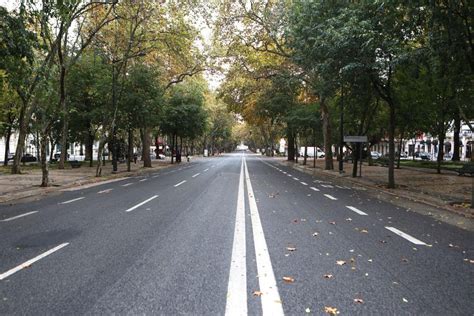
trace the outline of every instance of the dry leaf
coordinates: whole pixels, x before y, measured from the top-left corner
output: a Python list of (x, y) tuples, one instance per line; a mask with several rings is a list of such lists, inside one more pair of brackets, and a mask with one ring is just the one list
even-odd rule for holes
[(263, 292), (259, 291), (255, 291), (253, 292), (253, 296), (261, 297), (259, 296), (263, 295)]
[(355, 261), (354, 257), (353, 259), (352, 257), (350, 260), (351, 263), (354, 263)]
[(401, 262), (408, 262), (408, 260), (409, 259), (405, 258), (400, 259), (403, 261)]
[(402, 298), (403, 302), (407, 303), (409, 301), (405, 298)]
[(333, 278), (333, 275), (331, 274), (326, 274), (325, 273), (324, 278), (329, 279)]
[(314, 237), (318, 236), (320, 234), (317, 232), (315, 232), (311, 235)]
[(352, 221), (352, 219), (350, 218), (346, 218), (346, 221)]
[(367, 233), (369, 232), (365, 229), (363, 229), (359, 232), (363, 233)]
[(286, 249), (289, 251), (296, 251), (296, 248), (294, 247), (287, 247)]
[(346, 261), (341, 260), (337, 260), (339, 261), (336, 261), (336, 264), (341, 266), (346, 264)]
[(311, 312), (310, 308), (306, 308), (305, 311), (305, 312), (309, 314), (310, 312), (311, 314)]
[(384, 240), (381, 240), (379, 241), (383, 244), (388, 243)]
[(373, 262), (373, 260), (372, 259), (368, 259), (368, 262)]
[(283, 277), (283, 280), (287, 283), (292, 283), (296, 280), (294, 278), (290, 277)]
[(337, 308), (333, 307), (325, 306), (325, 309), (324, 309), (327, 314), (331, 315), (335, 315), (339, 314), (339, 310), (338, 312)]
[(363, 300), (359, 298), (355, 298), (354, 301), (354, 303), (362, 304), (365, 302)]
[(336, 222), (334, 221), (328, 222), (332, 225), (336, 225)]

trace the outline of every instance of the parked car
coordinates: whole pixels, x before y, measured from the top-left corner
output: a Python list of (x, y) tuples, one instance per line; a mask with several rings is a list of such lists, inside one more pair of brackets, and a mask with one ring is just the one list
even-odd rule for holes
[(401, 153), (400, 156), (400, 160), (408, 160), (409, 158), (408, 154), (406, 153)]
[(426, 152), (416, 152), (415, 155), (415, 159), (420, 160), (431, 160), (431, 154)]
[(38, 159), (34, 156), (30, 154), (26, 154), (22, 156), (21, 161), (22, 162), (36, 162), (37, 160)]
[[(315, 147), (307, 147), (307, 157), (314, 157), (315, 151)], [(324, 158), (325, 156), (325, 154), (320, 148), (316, 147), (316, 154), (317, 158)], [(299, 154), (299, 156), (303, 157), (304, 156), (305, 148), (306, 147), (300, 147)]]
[(382, 154), (376, 151), (371, 151), (371, 158), (374, 159), (378, 159), (382, 157)]
[(452, 160), (452, 156), (453, 157), (451, 153), (445, 153), (443, 158), (445, 161), (449, 161)]
[[(54, 154), (54, 159), (59, 160), (61, 156), (61, 152), (58, 152)], [(67, 156), (68, 160), (70, 158), (70, 154), (68, 152)]]

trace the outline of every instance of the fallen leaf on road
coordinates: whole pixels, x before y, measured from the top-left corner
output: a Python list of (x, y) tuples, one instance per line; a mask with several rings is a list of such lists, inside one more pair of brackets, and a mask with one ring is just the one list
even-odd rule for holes
[(306, 222), (306, 219), (303, 218), (299, 221), (303, 222)]
[(353, 303), (362, 304), (365, 302), (363, 300), (359, 298), (355, 298), (353, 301), (355, 302)]
[(287, 247), (286, 249), (289, 251), (296, 251), (296, 248), (294, 247)]
[(294, 223), (298, 223), (298, 219), (294, 219), (293, 222)]
[(260, 291), (255, 291), (251, 294), (253, 294), (253, 296), (259, 297), (264, 294)]
[(329, 235), (332, 235), (334, 233), (330, 232), (329, 231)]
[(402, 298), (403, 302), (407, 303), (409, 301), (405, 298)]
[(331, 274), (326, 274), (325, 273), (324, 278), (329, 279), (333, 278), (333, 275)]
[(346, 221), (352, 221), (352, 219), (350, 218), (346, 218)]
[(381, 240), (379, 241), (383, 244), (388, 243), (384, 240)]
[(363, 229), (359, 232), (363, 233), (367, 233), (369, 232), (365, 229)]
[(350, 260), (351, 263), (354, 263), (355, 261), (354, 257), (353, 259), (352, 257)]
[(401, 261), (404, 262), (408, 262), (408, 259), (406, 258), (402, 258)]
[(294, 283), (295, 279), (291, 277), (283, 277), (283, 280), (287, 283)]
[(311, 312), (310, 308), (306, 308), (305, 311), (305, 312), (309, 314), (310, 312), (311, 314)]
[(317, 232), (315, 232), (311, 235), (314, 237), (318, 236), (320, 234)]
[(372, 259), (368, 259), (368, 262), (373, 262), (373, 260)]
[(339, 310), (338, 312), (337, 308), (333, 307), (325, 306), (324, 310), (327, 314), (331, 315), (335, 315), (339, 314)]
[(346, 264), (346, 261), (342, 260), (338, 260), (337, 262), (336, 260), (336, 264), (341, 266)]
[(332, 225), (336, 225), (336, 222), (334, 221), (328, 222)]

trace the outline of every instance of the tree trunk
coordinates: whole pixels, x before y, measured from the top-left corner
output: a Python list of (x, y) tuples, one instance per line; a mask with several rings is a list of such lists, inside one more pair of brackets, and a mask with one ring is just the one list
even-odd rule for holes
[(150, 155), (150, 145), (151, 141), (150, 137), (150, 133), (149, 129), (145, 127), (146, 128), (143, 128), (141, 133), (142, 139), (142, 152), (143, 166), (146, 168), (150, 168), (152, 167)]
[(439, 147), (437, 159), (437, 173), (440, 174), (441, 172), (441, 164), (443, 160), (444, 154), (444, 150), (445, 132), (444, 124), (445, 123), (441, 122), (440, 123), (442, 127), (438, 136), (439, 144), (440, 144)]
[[(62, 62), (62, 56), (60, 56), (61, 67), (60, 72), (60, 78), (59, 82), (60, 86), (59, 88), (60, 92), (60, 97), (59, 104), (61, 109), (63, 113), (63, 120), (61, 140), (61, 154), (59, 163), (58, 168), (63, 170), (65, 167), (65, 162), (67, 158), (67, 145), (68, 123), (67, 106), (66, 99), (65, 82), (66, 70)], [(61, 50), (61, 48), (58, 49)]]
[(361, 143), (355, 143), (354, 147), (353, 145), (354, 150), (352, 152), (352, 160), (353, 164), (352, 177), (357, 177), (358, 165), (359, 160), (360, 150)]
[(398, 148), (397, 165), (396, 169), (400, 169), (401, 152), (403, 148), (403, 139), (405, 135), (404, 129), (403, 128), (400, 134), (399, 144)]
[(454, 123), (454, 137), (453, 135), (454, 144), (452, 160), (455, 161), (460, 161), (460, 151), (459, 153), (460, 145), (460, 139), (461, 123), (461, 119), (458, 111), (455, 112)]
[(307, 147), (308, 149), (307, 143), (304, 150), (304, 154), (303, 165), (306, 165), (307, 163)]
[(389, 141), (389, 150), (388, 173), (388, 188), (395, 188), (394, 164), (395, 162), (395, 139), (394, 141), (395, 133), (396, 117), (395, 110), (395, 106), (393, 103), (389, 105), (389, 127), (388, 131)]
[(7, 166), (8, 164), (8, 159), (10, 148), (10, 140), (12, 132), (12, 127), (13, 126), (9, 125), (6, 132), (5, 139), (5, 151), (4, 162), (4, 166)]
[(49, 141), (47, 132), (43, 132), (42, 134), (41, 132), (40, 149), (40, 161), (42, 172), (42, 180), (41, 187), (48, 187), (49, 185), (49, 171), (47, 159), (47, 153), (46, 148)]
[(320, 104), (321, 108), (321, 116), (323, 127), (324, 148), (325, 154), (325, 170), (333, 170), (333, 161), (331, 143), (332, 138), (331, 135), (331, 128), (330, 123), (329, 110), (325, 102), (325, 100), (321, 95), (321, 100)]
[(288, 150), (288, 156), (287, 160), (290, 161), (294, 161), (295, 159), (295, 145), (293, 133), (289, 130), (287, 134), (288, 143), (288, 147), (287, 152)]
[(26, 138), (27, 135), (28, 123), (29, 118), (25, 118), (26, 114), (27, 105), (23, 104), (20, 111), (19, 118), (19, 134), (15, 154), (11, 171), (12, 174), (21, 174), (20, 164)]
[(54, 157), (54, 153), (55, 145), (56, 145), (51, 136), (49, 137), (50, 141), (50, 144), (51, 146), (49, 154), (49, 161), (52, 161)]
[(127, 165), (127, 171), (130, 172), (131, 170), (131, 162), (133, 154), (133, 135), (132, 130), (129, 126), (128, 133), (128, 146)]
[(103, 136), (99, 141), (98, 154), (97, 152), (98, 163), (96, 169), (96, 177), (100, 177), (102, 172), (102, 163), (101, 163), (103, 151), (105, 144), (105, 136)]

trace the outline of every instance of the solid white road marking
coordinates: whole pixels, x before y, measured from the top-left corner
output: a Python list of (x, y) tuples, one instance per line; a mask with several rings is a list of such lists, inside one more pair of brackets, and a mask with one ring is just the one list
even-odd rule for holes
[(320, 190), (314, 187), (310, 187), (310, 189), (312, 189), (314, 191), (320, 191)]
[(142, 179), (138, 181), (140, 182), (143, 182), (149, 180), (145, 178), (146, 179)]
[(45, 252), (34, 258), (29, 260), (14, 268), (2, 274), (0, 274), (0, 281), (23, 269), (30, 266), (32, 264), (53, 253), (70, 244), (68, 243), (63, 243)]
[(423, 242), (401, 231), (393, 227), (384, 227), (387, 229), (398, 235), (407, 240), (417, 245), (425, 245), (427, 244)]
[(265, 315), (284, 315), (279, 293), (271, 262), (271, 261), (258, 210), (246, 162), (244, 157), (245, 178), (247, 187), (252, 226), (253, 235), (256, 257), (257, 268), (259, 284), (259, 290), (264, 294), (260, 295), (262, 307), (262, 313)]
[(300, 182), (301, 184), (307, 186), (308, 184), (304, 182)]
[(80, 197), (78, 198), (77, 198), (63, 202), (59, 203), (62, 204), (67, 204), (77, 201), (84, 199), (86, 197)]
[(194, 175), (191, 177), (194, 178), (200, 175), (200, 173), (198, 173)]
[(368, 215), (368, 214), (352, 206), (347, 206), (345, 207), (355, 212), (360, 215)]
[(174, 185), (174, 187), (177, 187), (187, 182), (188, 181), (184, 180)]
[(327, 194), (325, 194), (323, 195), (332, 200), (337, 200), (337, 198), (333, 197), (334, 196)]
[(112, 188), (108, 188), (110, 189), (107, 189), (97, 192), (97, 194), (109, 193), (110, 192), (114, 189)]
[(127, 183), (125, 184), (121, 185), (124, 187), (126, 187), (131, 185), (134, 183)]
[(244, 178), (244, 163), (242, 159), (239, 183), (234, 236), (230, 269), (228, 285), (225, 315), (247, 315), (247, 284), (246, 261), (246, 238), (245, 215)]
[(158, 197), (158, 195), (155, 195), (150, 198), (130, 208), (125, 211), (126, 212), (130, 212), (143, 205)]
[(9, 218), (1, 220), (0, 221), (1, 222), (6, 222), (14, 220), (20, 218), (33, 214), (37, 213), (39, 211), (32, 211), (30, 212), (29, 212), (22, 214)]

